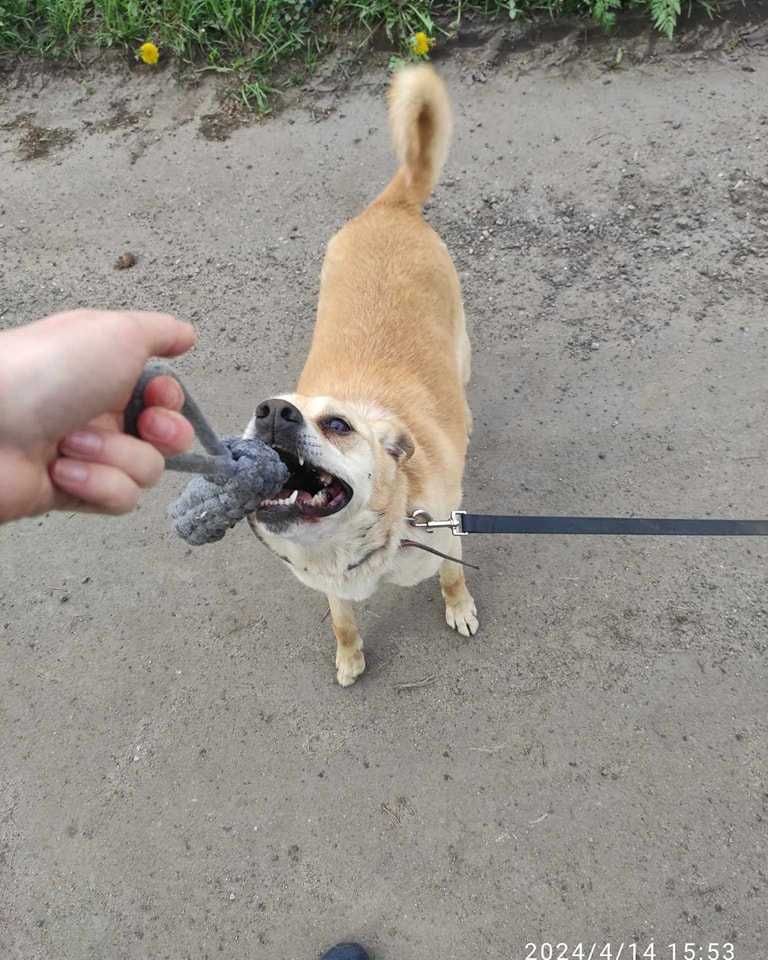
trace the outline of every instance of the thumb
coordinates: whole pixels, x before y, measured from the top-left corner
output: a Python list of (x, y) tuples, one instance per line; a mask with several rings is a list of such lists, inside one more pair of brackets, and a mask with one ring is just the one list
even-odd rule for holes
[(173, 357), (184, 353), (192, 347), (196, 339), (196, 332), (192, 326), (168, 314), (136, 311), (129, 314), (141, 331), (147, 356)]

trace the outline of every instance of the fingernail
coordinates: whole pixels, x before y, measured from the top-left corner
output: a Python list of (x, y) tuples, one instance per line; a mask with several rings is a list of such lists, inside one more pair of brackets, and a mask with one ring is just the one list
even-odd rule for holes
[(166, 415), (155, 413), (150, 416), (145, 418), (141, 425), (141, 430), (142, 436), (146, 439), (152, 440), (163, 443), (171, 441), (175, 438), (177, 430), (174, 419)]
[(61, 448), (63, 452), (78, 454), (88, 456), (93, 456), (99, 453), (103, 448), (103, 438), (98, 434), (84, 431), (80, 431), (68, 435), (61, 444)]
[(88, 475), (88, 467), (84, 464), (70, 459), (62, 458), (55, 462), (53, 468), (54, 479), (67, 483), (78, 484), (85, 482)]
[(173, 396), (173, 403), (180, 408), (184, 402), (184, 395), (181, 387), (176, 380), (170, 378), (171, 381), (170, 386), (170, 390)]

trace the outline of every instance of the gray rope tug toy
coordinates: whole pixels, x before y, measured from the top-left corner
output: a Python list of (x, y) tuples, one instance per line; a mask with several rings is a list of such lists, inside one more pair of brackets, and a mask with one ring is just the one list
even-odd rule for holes
[(221, 540), (228, 530), (254, 510), (260, 502), (273, 496), (283, 487), (289, 475), (289, 471), (276, 452), (260, 440), (234, 437), (219, 438), (179, 378), (169, 365), (158, 361), (147, 364), (124, 412), (124, 431), (138, 437), (137, 420), (144, 407), (143, 395), (147, 385), (158, 376), (171, 376), (178, 382), (184, 394), (184, 404), (181, 413), (192, 425), (198, 438), (208, 454), (188, 453), (166, 458), (166, 469), (197, 474), (168, 509), (178, 536), (191, 545), (200, 545)]

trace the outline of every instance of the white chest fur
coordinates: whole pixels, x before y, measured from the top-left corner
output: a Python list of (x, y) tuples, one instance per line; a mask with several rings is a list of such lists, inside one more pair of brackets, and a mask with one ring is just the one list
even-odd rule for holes
[(383, 582), (402, 586), (412, 586), (436, 574), (442, 562), (440, 558), (414, 547), (401, 546), (402, 539), (417, 540), (444, 552), (449, 551), (451, 534), (444, 530), (431, 535), (412, 530), (404, 521), (397, 529), (381, 530), (374, 514), (361, 517), (355, 531), (346, 531), (343, 538), (330, 537), (302, 542), (271, 533), (259, 524), (249, 520), (254, 531), (266, 546), (288, 565), (299, 580), (310, 588), (348, 600), (361, 601), (371, 596)]

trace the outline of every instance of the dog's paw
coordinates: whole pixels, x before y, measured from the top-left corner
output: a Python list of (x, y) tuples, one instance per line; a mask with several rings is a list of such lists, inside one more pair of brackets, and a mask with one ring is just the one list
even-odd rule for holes
[(337, 671), (337, 681), (342, 687), (347, 687), (353, 684), (360, 675), (364, 672), (366, 664), (363, 652), (360, 650), (349, 656), (344, 658), (337, 657), (336, 663)]
[(446, 604), (445, 616), (447, 625), (463, 636), (468, 637), (475, 635), (479, 627), (476, 605), (471, 595), (467, 592), (462, 600), (454, 604)]

